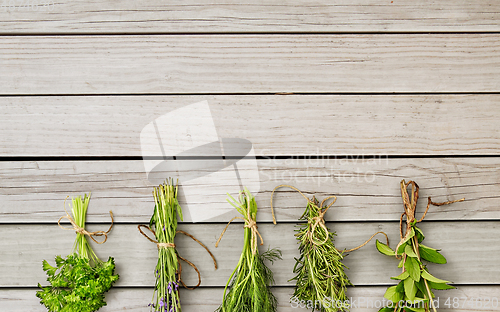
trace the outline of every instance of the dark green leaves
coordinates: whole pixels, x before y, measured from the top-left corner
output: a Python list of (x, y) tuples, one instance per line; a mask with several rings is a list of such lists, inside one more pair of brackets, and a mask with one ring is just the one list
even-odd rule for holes
[(110, 257), (108, 261), (98, 263), (94, 266), (91, 266), (88, 259), (80, 257), (76, 254), (72, 254), (65, 259), (56, 256), (56, 267), (50, 266), (47, 261), (43, 260), (43, 268), (46, 272), (48, 276), (47, 280), (52, 286), (42, 287), (39, 283), (38, 287), (42, 289), (36, 293), (36, 296), (41, 299), (41, 303), (45, 305), (50, 312), (64, 311), (71, 312), (88, 312), (95, 311), (107, 304), (104, 300), (104, 293), (108, 291), (114, 282), (118, 279), (118, 275), (114, 275), (114, 259)]
[(379, 252), (385, 255), (392, 256), (396, 255), (395, 254), (395, 253), (390, 247), (385, 244), (381, 243), (377, 238), (376, 243), (376, 247)]
[[(66, 258), (59, 256), (55, 257), (55, 267), (51, 265), (43, 259), (42, 266), (48, 277), (49, 286), (44, 287), (38, 284), (38, 287), (42, 289), (36, 292), (36, 296), (40, 299), (40, 303), (45, 305), (49, 312), (88, 312), (95, 311), (106, 305), (104, 294), (111, 288), (113, 283), (120, 277), (114, 274), (115, 265), (114, 259), (110, 257), (107, 262), (101, 261), (93, 251), (85, 235), (78, 233), (76, 237), (74, 248), (74, 252)], [(90, 198), (86, 194), (82, 200), (81, 196), (72, 199), (72, 213), (74, 221), (79, 227), (84, 228), (87, 210)]]
[(421, 258), (430, 262), (436, 263), (439, 264), (446, 264), (447, 262), (446, 258), (439, 253), (438, 250), (422, 245), (419, 245), (419, 249)]

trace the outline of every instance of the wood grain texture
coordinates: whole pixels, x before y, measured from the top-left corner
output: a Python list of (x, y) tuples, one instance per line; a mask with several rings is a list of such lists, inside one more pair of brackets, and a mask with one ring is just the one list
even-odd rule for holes
[(4, 1), (0, 10), (0, 34), (21, 34), (42, 33), (46, 34), (73, 33), (95, 34), (104, 33), (166, 33), (255, 32), (409, 32), (422, 31), (459, 32), (496, 31), (500, 29), (497, 16), (500, 6), (497, 1), (459, 2), (451, 0), (436, 2), (425, 0), (369, 1), (317, 1), (293, 0), (278, 4), (272, 0), (235, 2), (228, 0), (214, 2), (210, 1), (191, 0), (175, 2), (150, 1), (138, 3), (132, 0), (104, 2), (94, 0), (88, 1), (53, 1), (47, 0), (30, 2), (37, 4), (47, 4), (27, 8), (26, 1)]
[[(453, 312), (478, 311), (498, 311), (498, 306), (494, 307), (496, 301), (491, 302), (494, 297), (498, 300), (499, 286), (459, 286), (458, 289), (435, 292), (439, 301), (439, 306), (443, 309), (451, 309), (444, 304), (449, 297), (452, 305), (454, 296), (459, 298), (459, 308), (453, 308)], [(153, 292), (152, 288), (113, 288), (106, 295), (107, 306), (98, 311), (104, 312), (131, 311), (135, 312), (147, 311), (147, 304)], [(223, 288), (200, 288), (193, 291), (181, 290), (181, 301), (183, 312), (212, 312), (218, 308), (223, 296)], [(20, 311), (21, 307), (34, 312), (40, 312), (45, 311), (35, 296), (35, 289), (9, 289), (0, 291), (0, 308), (4, 311)], [(347, 294), (356, 305), (350, 308), (350, 312), (376, 312), (380, 310), (374, 307), (381, 302), (386, 288), (381, 286), (375, 287), (360, 287), (349, 288)], [(279, 303), (278, 312), (288, 312), (297, 311), (304, 312), (309, 310), (292, 305), (289, 300), (293, 293), (293, 287), (275, 287), (272, 292), (277, 296)]]
[[(255, 194), (260, 209), (259, 221), (271, 221), (270, 204), (271, 191), (280, 184), (290, 184), (302, 190), (309, 197), (315, 195), (320, 199), (333, 194), (339, 198), (326, 217), (330, 221), (398, 220), (403, 209), (399, 185), (400, 179), (415, 180), (421, 187), (417, 213), (424, 213), (428, 195), (436, 202), (466, 198), (466, 202), (440, 207), (431, 207), (426, 220), (500, 220), (500, 211), (498, 205), (500, 181), (500, 158), (444, 158), (440, 159), (340, 159), (320, 160), (292, 159), (258, 160), (260, 192)], [(63, 214), (63, 203), (66, 197), (92, 192), (87, 222), (109, 222), (108, 210), (113, 210), (116, 222), (149, 222), (153, 207), (152, 184), (148, 180), (141, 161), (74, 161), (58, 162), (45, 161), (0, 162), (0, 223), (28, 223), (32, 222), (53, 223)], [(164, 175), (180, 178), (180, 199), (185, 215), (200, 213), (200, 209), (212, 211), (214, 215), (202, 220), (208, 222), (226, 222), (237, 213), (226, 201), (226, 193), (238, 187), (236, 178), (224, 175), (214, 175), (187, 181), (183, 181), (183, 172)], [(306, 201), (297, 193), (284, 187), (275, 193), (274, 204), (277, 220), (282, 221), (296, 221), (305, 209)], [(248, 172), (241, 170), (239, 176), (245, 176)]]
[[(142, 156), (140, 134), (144, 127), (154, 120), (187, 105), (207, 100), (218, 136), (224, 138), (240, 138), (251, 140), (256, 156), (303, 155), (468, 155), (500, 154), (500, 113), (497, 109), (500, 95), (376, 95), (346, 95), (340, 96), (326, 95), (208, 96), (119, 96), (35, 97), (0, 97), (0, 156)], [(147, 152), (151, 156), (163, 156), (159, 153)], [(189, 123), (189, 116), (179, 121)]]
[[(429, 270), (441, 278), (459, 284), (498, 284), (500, 248), (498, 241), (500, 226), (498, 222), (485, 221), (481, 222), (425, 222), (420, 225), (426, 236), (424, 243), (428, 246), (442, 249), (442, 253), (449, 262), (445, 265), (429, 265)], [(0, 257), (0, 285), (4, 287), (19, 286), (34, 286), (45, 281), (45, 275), (41, 267), (43, 258), (51, 261), (58, 254), (64, 256), (70, 252), (76, 234), (72, 231), (63, 231), (55, 225), (3, 225), (0, 229), (0, 248), (1, 252)], [(224, 286), (238, 261), (241, 253), (243, 236), (242, 223), (231, 225), (217, 248), (213, 247), (224, 226), (223, 224), (184, 224), (179, 227), (197, 237), (210, 248), (218, 261), (219, 269), (215, 271), (210, 257), (200, 246), (189, 238), (181, 235), (176, 238), (179, 254), (195, 263), (202, 273), (202, 286)], [(120, 275), (119, 286), (152, 286), (154, 282), (153, 271), (157, 261), (157, 252), (155, 244), (148, 242), (137, 230), (136, 224), (127, 225), (119, 224), (114, 227), (107, 242), (103, 246), (95, 246), (95, 251), (104, 260), (110, 255), (116, 258), (117, 271)], [(348, 255), (344, 262), (350, 269), (347, 273), (354, 285), (389, 285), (395, 283), (389, 277), (399, 275), (398, 260), (379, 254), (372, 241), (368, 246)], [(265, 244), (262, 249), (280, 247), (283, 253), (283, 259), (272, 266), (277, 285), (292, 285), (288, 280), (294, 276), (292, 270), (295, 263), (294, 257), (298, 257), (297, 244), (294, 234), (294, 224), (282, 224), (275, 225), (260, 224), (259, 229), (264, 239)], [(380, 223), (328, 223), (329, 227), (337, 232), (336, 243), (337, 248), (352, 248), (362, 243), (376, 231), (385, 231), (392, 241), (391, 245), (395, 247), (399, 239), (399, 226), (397, 222), (384, 222)], [(187, 268), (183, 272), (183, 278), (187, 284), (194, 285), (197, 281), (194, 271)], [(89, 226), (90, 230), (102, 229), (106, 224)]]
[(424, 34), (414, 35), (392, 34), (388, 35), (208, 35), (84, 36), (42, 36), (1, 37), (0, 44), (1, 65), (0, 82), (0, 94), (126, 94), (273, 93), (282, 92), (311, 93), (448, 92), (498, 92), (500, 88), (500, 34)]

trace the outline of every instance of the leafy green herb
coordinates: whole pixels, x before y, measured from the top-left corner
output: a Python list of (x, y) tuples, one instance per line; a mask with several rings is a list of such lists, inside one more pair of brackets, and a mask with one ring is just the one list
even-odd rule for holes
[(238, 263), (235, 269), (232, 273), (225, 287), (223, 302), (216, 312), (274, 312), (277, 308), (277, 298), (272, 294), (270, 286), (274, 283), (273, 273), (266, 265), (264, 261), (267, 260), (272, 263), (276, 260), (281, 258), (281, 251), (277, 249), (272, 249), (260, 255), (257, 246), (257, 236), (260, 236), (257, 231), (256, 223), (257, 205), (254, 198), (246, 187), (245, 190), (239, 194), (239, 202), (228, 194), (231, 199), (227, 201), (244, 217), (237, 217), (245, 220), (244, 239), (244, 244), (242, 253)]
[(349, 311), (349, 306), (345, 303), (348, 299), (346, 292), (346, 286), (352, 285), (344, 271), (345, 265), (342, 263), (343, 257), (342, 253), (336, 249), (333, 242), (334, 232), (330, 232), (326, 226), (315, 226), (317, 219), (323, 211), (317, 200), (314, 198), (308, 202), (307, 207), (300, 220), (308, 222), (298, 226), (296, 237), (299, 242), (300, 259), (295, 258), (296, 262), (293, 272), (297, 274), (292, 280), (296, 281), (295, 290), (292, 299), (309, 303), (313, 306), (313, 311), (329, 312), (340, 311)]
[[(405, 207), (405, 211), (403, 216), (406, 215), (407, 221), (406, 233), (403, 237), (403, 230), (401, 227), (402, 238), (395, 251), (390, 248), (389, 246), (378, 241), (376, 245), (379, 252), (385, 255), (392, 256), (402, 260), (398, 267), (403, 268), (403, 273), (391, 279), (402, 280), (398, 285), (389, 287), (385, 293), (384, 297), (392, 301), (393, 305), (379, 310), (379, 312), (384, 312), (391, 311), (395, 312), (410, 311), (416, 311), (429, 312), (431, 308), (436, 312), (435, 308), (432, 301), (434, 294), (431, 289), (451, 289), (455, 287), (448, 285), (449, 281), (439, 279), (430, 274), (423, 260), (439, 264), (447, 263), (445, 257), (440, 254), (437, 249), (430, 248), (421, 244), (425, 237), (421, 229), (416, 226), (417, 223), (422, 221), (431, 205), (439, 206), (465, 200), (464, 199), (442, 203), (433, 203), (429, 197), (427, 208), (421, 220), (415, 220), (415, 211), (418, 198), (418, 185), (412, 181), (406, 183), (403, 179), (401, 182), (401, 190)], [(411, 184), (411, 199), (410, 199), (407, 188)]]
[(45, 259), (43, 262), (43, 269), (48, 276), (47, 281), (52, 285), (44, 287), (39, 284), (37, 286), (43, 290), (37, 291), (36, 295), (50, 312), (62, 311), (67, 312), (85, 312), (96, 311), (100, 308), (106, 305), (104, 294), (111, 288), (113, 283), (120, 277), (114, 274), (115, 266), (114, 260), (111, 256), (106, 262), (101, 261), (97, 256), (91, 247), (87, 239), (87, 234), (95, 240), (91, 235), (105, 235), (107, 239), (107, 232), (84, 233), (85, 220), (90, 197), (85, 195), (83, 199), (79, 197), (72, 199), (72, 212), (74, 219), (67, 218), (74, 222), (73, 227), (80, 230), (77, 234), (73, 254), (69, 255), (65, 259), (60, 256), (56, 256), (55, 260), (56, 266), (51, 266)]

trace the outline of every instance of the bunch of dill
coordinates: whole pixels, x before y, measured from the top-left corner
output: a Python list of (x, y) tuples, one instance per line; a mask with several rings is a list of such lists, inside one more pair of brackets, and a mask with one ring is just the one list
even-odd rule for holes
[(266, 265), (264, 261), (268, 259), (272, 264), (274, 260), (281, 259), (281, 251), (277, 249), (272, 249), (260, 255), (257, 246), (257, 236), (261, 237), (257, 230), (256, 221), (257, 209), (257, 205), (254, 198), (246, 187), (240, 194), (238, 201), (228, 194), (230, 198), (228, 201), (243, 217), (238, 217), (245, 220), (244, 239), (243, 249), (238, 263), (235, 269), (232, 273), (225, 287), (223, 302), (216, 312), (274, 312), (277, 308), (277, 300), (271, 291), (271, 286), (274, 282), (273, 273)]

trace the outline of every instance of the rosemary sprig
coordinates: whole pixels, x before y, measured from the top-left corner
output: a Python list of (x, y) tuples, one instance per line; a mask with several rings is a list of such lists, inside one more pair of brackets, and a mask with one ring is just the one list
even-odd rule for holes
[(271, 291), (271, 286), (274, 282), (273, 273), (264, 263), (265, 260), (274, 261), (281, 258), (281, 251), (277, 249), (272, 249), (260, 255), (257, 246), (257, 236), (256, 223), (257, 205), (254, 198), (246, 187), (240, 194), (238, 201), (228, 194), (230, 198), (228, 202), (242, 214), (245, 221), (244, 238), (244, 246), (238, 263), (235, 269), (232, 273), (225, 287), (222, 305), (215, 311), (220, 312), (274, 312), (277, 308), (277, 300)]
[(346, 295), (346, 286), (352, 285), (344, 271), (345, 266), (342, 262), (343, 258), (343, 254), (337, 250), (333, 242), (333, 238), (336, 232), (330, 232), (328, 228), (320, 226), (313, 227), (322, 210), (318, 205), (318, 201), (314, 198), (308, 202), (306, 210), (299, 220), (308, 222), (299, 225), (295, 235), (299, 243), (300, 259), (295, 258), (296, 262), (293, 271), (296, 275), (292, 280), (296, 280), (295, 290), (292, 299), (306, 302), (308, 307), (312, 307), (312, 311), (330, 312), (339, 311), (348, 311), (349, 305), (345, 303), (348, 299)]

